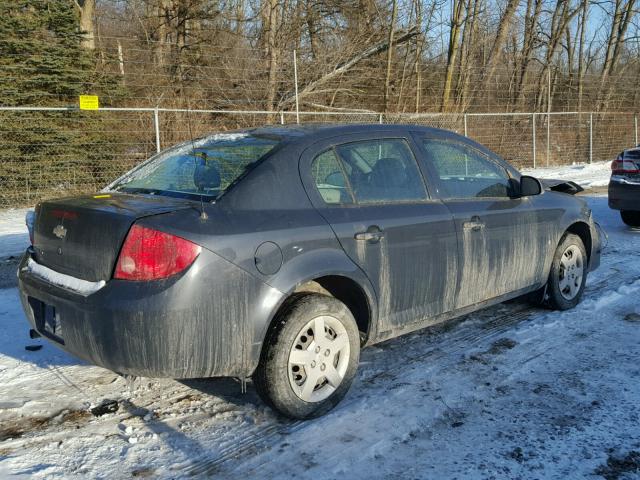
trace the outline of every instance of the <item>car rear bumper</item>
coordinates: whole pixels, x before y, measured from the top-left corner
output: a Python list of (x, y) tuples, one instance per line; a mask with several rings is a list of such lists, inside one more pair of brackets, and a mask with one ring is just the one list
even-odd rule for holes
[(31, 255), (29, 251), (23, 257), (18, 272), (20, 296), (26, 316), (33, 329), (59, 347), (89, 362), (119, 373), (151, 377), (192, 378), (220, 376), (242, 376), (250, 374), (257, 363), (256, 332), (263, 330), (264, 312), (256, 310), (270, 302), (277, 303), (283, 297), (281, 293), (209, 251), (203, 250), (199, 258), (185, 273), (163, 281), (143, 282), (111, 280), (94, 293), (83, 295), (47, 281), (25, 268)]
[(609, 184), (608, 189), (608, 204), (611, 209), (620, 210), (640, 211), (640, 183), (634, 183), (623, 180), (616, 180), (612, 179)]

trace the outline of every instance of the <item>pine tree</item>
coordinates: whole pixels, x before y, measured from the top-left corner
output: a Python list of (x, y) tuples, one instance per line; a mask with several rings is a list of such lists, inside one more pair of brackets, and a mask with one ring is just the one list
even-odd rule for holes
[(91, 53), (81, 47), (82, 37), (78, 27), (77, 14), (72, 2), (65, 0), (0, 0), (0, 98), (3, 105), (53, 106), (74, 103), (78, 94), (85, 93), (86, 85), (91, 85), (93, 65)]
[[(77, 11), (70, 0), (0, 0), (0, 106), (76, 106), (79, 94), (100, 94), (102, 103), (124, 93), (114, 76), (96, 74), (94, 53), (82, 47), (82, 38)], [(0, 180), (2, 195), (0, 207), (31, 202), (37, 199), (79, 189), (98, 188), (106, 183), (113, 174), (108, 167), (115, 143), (111, 133), (116, 130), (110, 126), (104, 115), (91, 112), (15, 112), (1, 111), (0, 116)]]

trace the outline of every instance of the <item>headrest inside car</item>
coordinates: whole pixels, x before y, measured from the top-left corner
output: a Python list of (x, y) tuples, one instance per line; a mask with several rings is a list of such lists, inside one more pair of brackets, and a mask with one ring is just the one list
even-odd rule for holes
[(221, 176), (217, 166), (214, 162), (207, 162), (203, 161), (202, 163), (198, 163), (194, 172), (194, 184), (199, 191), (219, 189), (221, 181)]

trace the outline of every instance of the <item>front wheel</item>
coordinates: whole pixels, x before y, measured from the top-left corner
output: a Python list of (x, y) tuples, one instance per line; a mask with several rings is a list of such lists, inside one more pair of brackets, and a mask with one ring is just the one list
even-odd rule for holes
[(297, 294), (287, 302), (266, 337), (259, 365), (254, 376), (255, 387), (262, 399), (280, 413), (291, 418), (302, 419), (317, 417), (331, 410), (346, 394), (355, 375), (359, 360), (359, 333), (357, 325), (349, 309), (341, 302), (333, 297), (317, 294)]
[(546, 302), (551, 308), (562, 310), (573, 308), (579, 303), (586, 283), (588, 259), (584, 245), (579, 236), (568, 233), (562, 239), (555, 253), (546, 289)]
[(621, 218), (624, 223), (629, 226), (636, 228), (640, 227), (640, 211), (630, 211), (620, 211)]

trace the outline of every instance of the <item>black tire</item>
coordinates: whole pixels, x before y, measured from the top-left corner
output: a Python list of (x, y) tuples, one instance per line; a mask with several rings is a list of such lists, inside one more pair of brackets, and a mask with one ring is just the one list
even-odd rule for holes
[[(561, 240), (555, 252), (546, 288), (545, 302), (550, 308), (558, 310), (566, 310), (575, 307), (580, 301), (585, 287), (588, 270), (588, 257), (583, 243), (580, 237), (574, 234), (566, 233)], [(565, 275), (562, 263), (563, 255), (570, 247), (574, 247), (580, 250), (582, 261), (582, 275), (577, 292), (572, 298), (566, 298), (567, 292), (563, 295), (563, 289), (560, 288), (561, 280)]]
[[(336, 406), (346, 394), (355, 376), (359, 362), (360, 340), (358, 327), (350, 310), (340, 301), (327, 295), (311, 293), (294, 294), (283, 307), (271, 327), (265, 339), (259, 364), (253, 376), (256, 389), (263, 401), (280, 413), (288, 417), (298, 419), (308, 419), (323, 415)], [(304, 401), (293, 389), (289, 375), (289, 354), (299, 338), (300, 331), (311, 321), (318, 316), (330, 316), (339, 321), (346, 331), (348, 337), (349, 357), (345, 373), (340, 384), (326, 399), (315, 402)]]
[(621, 218), (624, 223), (629, 226), (637, 228), (640, 227), (640, 211), (630, 211), (620, 211)]

